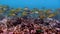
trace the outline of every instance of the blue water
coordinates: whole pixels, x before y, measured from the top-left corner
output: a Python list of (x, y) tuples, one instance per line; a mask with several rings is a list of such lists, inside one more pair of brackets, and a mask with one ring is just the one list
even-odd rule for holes
[(43, 7), (50, 8), (48, 9), (53, 9), (60, 8), (60, 0), (0, 0), (0, 4), (5, 5), (9, 5), (11, 7), (18, 8), (19, 7), (24, 8), (25, 7), (29, 7), (31, 9), (35, 7), (35, 8), (39, 8), (39, 9)]

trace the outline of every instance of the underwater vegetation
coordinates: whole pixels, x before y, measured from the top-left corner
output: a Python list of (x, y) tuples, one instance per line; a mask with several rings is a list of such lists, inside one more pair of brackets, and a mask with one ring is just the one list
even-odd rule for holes
[(4, 6), (0, 5), (0, 15), (7, 16), (7, 17), (11, 17), (15, 16), (19, 17), (28, 16), (26, 17), (36, 18), (40, 17), (41, 19), (46, 18), (53, 18), (59, 20), (60, 18), (60, 8), (54, 10), (50, 9), (44, 9), (46, 8), (42, 9), (34, 8), (30, 10), (28, 7), (23, 8), (25, 9), (19, 8), (11, 8), (8, 6)]

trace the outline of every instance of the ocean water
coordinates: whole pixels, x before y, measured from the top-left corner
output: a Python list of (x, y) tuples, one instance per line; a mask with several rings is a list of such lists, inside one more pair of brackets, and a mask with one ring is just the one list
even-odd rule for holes
[(39, 8), (39, 9), (43, 7), (50, 9), (55, 9), (60, 8), (60, 0), (0, 0), (0, 4), (3, 5), (10, 5), (8, 6), (16, 8), (21, 7), (19, 8), (29, 7), (30, 9), (35, 8)]
[[(7, 5), (14, 8), (21, 8), (28, 7), (30, 9), (36, 8), (41, 9), (44, 7), (47, 9), (55, 9), (60, 8), (60, 0), (0, 0), (0, 5)], [(58, 17), (58, 14), (55, 18), (59, 20), (60, 16), (60, 14)], [(5, 15), (6, 14), (7, 16), (8, 13), (3, 14)], [(21, 16), (21, 14), (17, 15), (20, 16)], [(36, 16), (37, 16), (37, 15), (36, 14)], [(35, 16), (34, 15), (34, 17), (35, 17)]]

